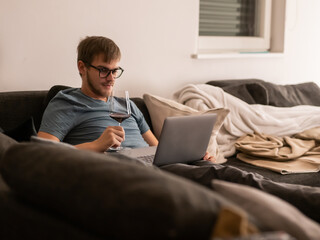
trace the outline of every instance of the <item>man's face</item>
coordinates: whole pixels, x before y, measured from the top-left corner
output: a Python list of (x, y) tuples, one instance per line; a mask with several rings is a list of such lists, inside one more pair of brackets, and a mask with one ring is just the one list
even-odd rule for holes
[[(96, 69), (92, 67), (88, 66), (89, 67), (85, 67), (84, 75), (82, 72), (82, 89), (81, 87), (82, 92), (91, 97), (97, 99), (103, 100), (105, 101), (111, 94), (115, 81), (115, 80), (112, 74), (110, 74), (106, 77), (102, 79), (99, 75), (99, 70)], [(109, 63), (108, 63), (104, 61), (104, 57), (102, 54), (95, 57), (91, 64), (93, 66), (100, 69), (101, 68), (106, 68), (110, 70), (115, 69), (119, 67), (118, 63), (120, 62), (118, 61), (113, 61)]]

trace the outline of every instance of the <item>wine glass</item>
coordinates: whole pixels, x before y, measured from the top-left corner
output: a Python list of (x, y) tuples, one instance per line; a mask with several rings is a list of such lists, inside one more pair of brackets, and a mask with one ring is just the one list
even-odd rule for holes
[[(129, 93), (127, 90), (115, 90), (113, 89), (110, 96), (109, 95), (110, 99), (111, 110), (109, 116), (113, 119), (117, 121), (120, 127), (122, 122), (131, 116), (131, 111)], [(123, 148), (120, 146), (116, 148), (112, 148), (111, 150), (120, 150)]]

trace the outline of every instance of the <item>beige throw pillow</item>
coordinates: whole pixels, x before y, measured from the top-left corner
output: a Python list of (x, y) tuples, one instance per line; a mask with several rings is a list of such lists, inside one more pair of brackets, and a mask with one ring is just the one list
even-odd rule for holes
[(187, 115), (208, 114), (214, 113), (217, 114), (217, 120), (214, 126), (212, 133), (207, 150), (209, 153), (217, 159), (217, 163), (222, 163), (226, 161), (223, 155), (219, 150), (218, 145), (216, 139), (218, 132), (222, 125), (225, 118), (230, 110), (221, 108), (206, 110), (208, 111), (199, 111), (179, 103), (173, 100), (168, 99), (157, 96), (147, 94), (143, 94), (143, 98), (148, 109), (150, 115), (155, 136), (159, 138), (165, 118), (171, 116), (183, 116)]

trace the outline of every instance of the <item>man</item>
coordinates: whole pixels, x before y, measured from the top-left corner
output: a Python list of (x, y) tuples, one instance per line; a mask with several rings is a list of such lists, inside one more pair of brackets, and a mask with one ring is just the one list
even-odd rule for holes
[[(78, 46), (78, 56), (77, 63), (82, 82), (81, 89), (74, 88), (61, 91), (52, 99), (44, 113), (38, 136), (44, 138), (56, 141), (63, 141), (75, 145), (77, 148), (103, 152), (112, 147), (116, 147), (120, 146), (136, 148), (137, 147), (156, 146), (158, 141), (151, 131), (138, 107), (131, 100), (132, 113), (131, 117), (123, 122), (121, 126), (116, 126), (118, 123), (109, 116), (110, 106), (109, 97), (116, 81), (121, 75), (123, 70), (119, 65), (121, 55), (119, 47), (110, 39), (98, 36), (87, 37), (80, 42)], [(204, 159), (213, 159), (207, 153)]]

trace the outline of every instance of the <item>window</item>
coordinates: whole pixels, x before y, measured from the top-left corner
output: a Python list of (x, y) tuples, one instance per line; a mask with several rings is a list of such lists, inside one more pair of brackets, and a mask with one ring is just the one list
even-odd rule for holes
[(198, 53), (214, 53), (237, 52), (253, 52), (270, 51), (271, 12), (271, 0), (200, 0), (199, 25), (198, 48)]

